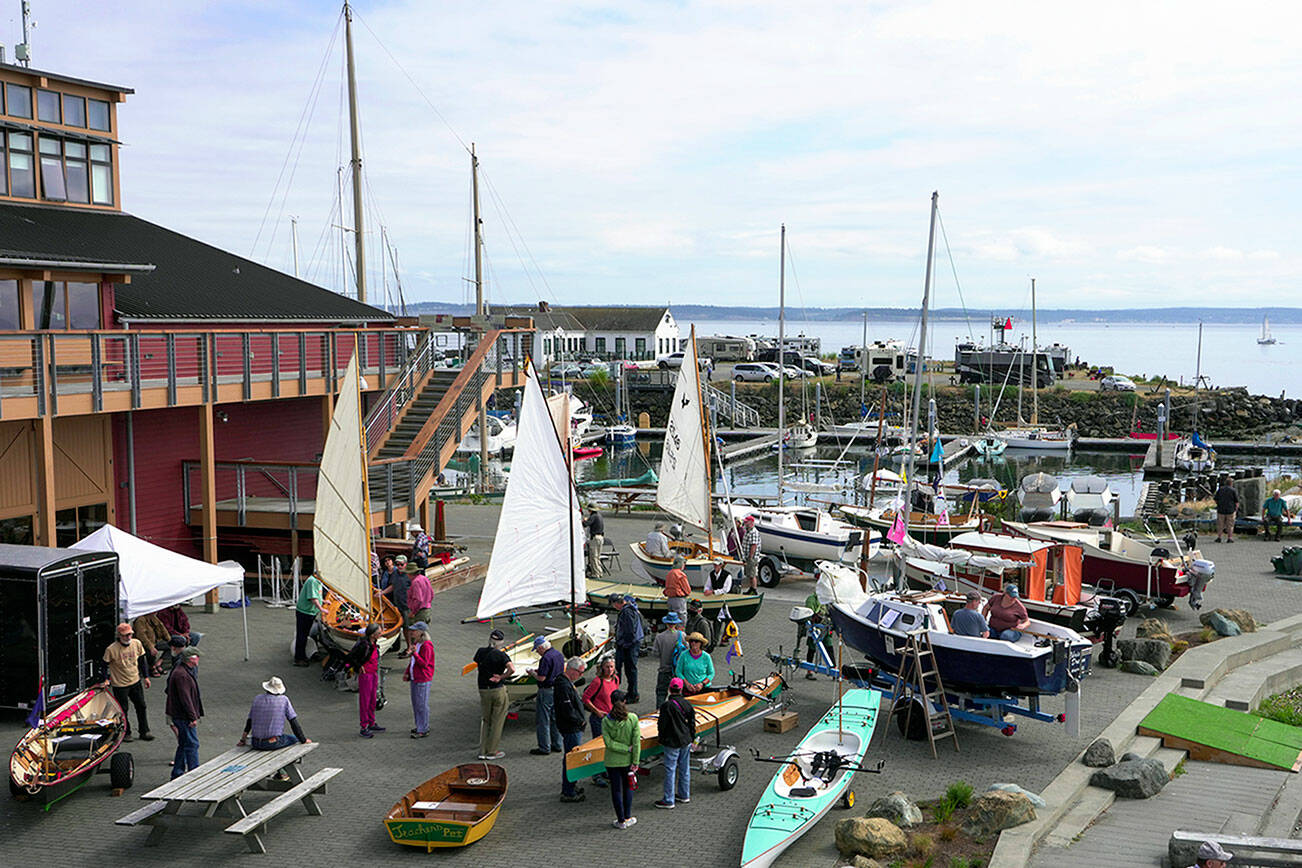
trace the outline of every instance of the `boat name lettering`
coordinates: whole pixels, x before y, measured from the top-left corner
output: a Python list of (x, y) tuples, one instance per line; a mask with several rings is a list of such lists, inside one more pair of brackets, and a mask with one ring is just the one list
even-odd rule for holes
[(462, 840), (466, 835), (466, 826), (426, 821), (406, 821), (402, 823), (395, 823), (390, 826), (390, 831), (395, 839), (409, 839), (455, 841)]

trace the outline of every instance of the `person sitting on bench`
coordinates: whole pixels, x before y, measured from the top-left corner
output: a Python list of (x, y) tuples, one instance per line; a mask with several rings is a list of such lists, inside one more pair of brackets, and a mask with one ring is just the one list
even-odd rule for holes
[[(254, 699), (243, 733), (237, 745), (246, 746), (252, 733), (252, 747), (256, 750), (275, 750), (297, 744), (311, 742), (305, 736), (291, 702), (285, 694), (285, 686), (279, 677), (274, 676), (262, 684), (264, 693)], [(286, 721), (290, 725), (293, 735), (283, 733)]]

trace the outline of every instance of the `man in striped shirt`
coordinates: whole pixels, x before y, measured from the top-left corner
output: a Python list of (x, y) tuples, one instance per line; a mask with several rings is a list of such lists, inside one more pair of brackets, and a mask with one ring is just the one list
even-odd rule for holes
[(748, 515), (744, 520), (744, 534), (742, 539), (741, 550), (744, 567), (744, 576), (750, 585), (744, 593), (750, 595), (757, 595), (759, 557), (760, 553), (760, 535), (755, 525), (755, 517)]

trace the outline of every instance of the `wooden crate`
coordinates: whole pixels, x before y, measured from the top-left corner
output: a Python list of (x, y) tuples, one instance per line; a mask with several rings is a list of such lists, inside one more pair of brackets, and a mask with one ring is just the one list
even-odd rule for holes
[(763, 728), (765, 732), (782, 733), (789, 731), (798, 725), (799, 717), (797, 712), (788, 710), (770, 713), (763, 718)]

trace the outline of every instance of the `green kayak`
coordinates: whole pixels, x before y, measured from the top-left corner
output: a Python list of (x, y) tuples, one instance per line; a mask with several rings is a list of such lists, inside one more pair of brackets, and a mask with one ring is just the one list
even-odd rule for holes
[(879, 709), (880, 693), (871, 689), (851, 689), (816, 723), (788, 756), (776, 759), (781, 764), (759, 801), (747, 826), (741, 861), (742, 868), (767, 868), (795, 841), (811, 828), (840, 798), (849, 801), (847, 793), (854, 774), (859, 769), (872, 737)]

